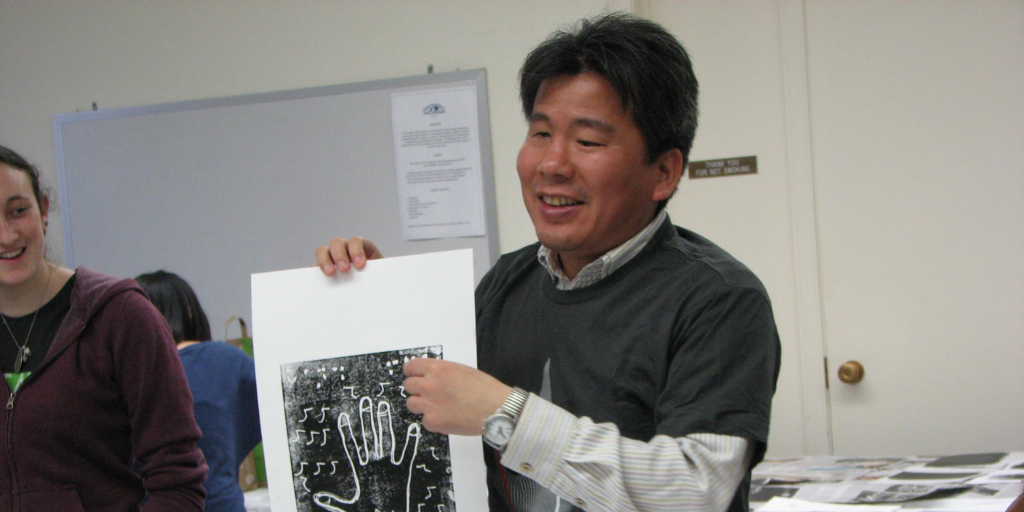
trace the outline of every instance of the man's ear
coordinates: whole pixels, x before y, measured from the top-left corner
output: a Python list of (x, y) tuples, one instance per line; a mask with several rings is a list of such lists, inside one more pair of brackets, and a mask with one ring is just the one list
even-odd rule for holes
[(677, 148), (673, 148), (662, 153), (653, 164), (656, 168), (658, 175), (658, 180), (652, 198), (656, 202), (667, 200), (672, 196), (676, 189), (680, 180), (685, 163), (681, 151)]

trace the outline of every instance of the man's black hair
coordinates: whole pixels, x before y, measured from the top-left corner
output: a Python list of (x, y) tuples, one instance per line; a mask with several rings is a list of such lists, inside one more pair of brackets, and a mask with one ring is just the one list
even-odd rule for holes
[[(520, 95), (525, 116), (530, 119), (540, 86), (546, 79), (592, 72), (607, 79), (618, 94), (624, 108), (630, 112), (644, 139), (647, 163), (652, 163), (665, 151), (675, 148), (680, 149), (686, 165), (696, 131), (698, 114), (698, 85), (688, 54), (677, 39), (656, 23), (625, 13), (612, 13), (581, 21), (569, 29), (555, 32), (528, 55), (520, 72)], [(666, 201), (658, 204), (660, 210)]]

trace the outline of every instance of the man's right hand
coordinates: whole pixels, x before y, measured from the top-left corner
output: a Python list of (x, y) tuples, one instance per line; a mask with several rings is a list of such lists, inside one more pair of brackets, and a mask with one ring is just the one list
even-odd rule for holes
[(384, 258), (372, 241), (359, 237), (353, 237), (349, 239), (334, 238), (330, 241), (328, 246), (321, 246), (316, 249), (316, 257), (317, 263), (325, 275), (330, 276), (338, 272), (348, 272), (353, 266), (357, 269), (362, 269), (368, 260)]

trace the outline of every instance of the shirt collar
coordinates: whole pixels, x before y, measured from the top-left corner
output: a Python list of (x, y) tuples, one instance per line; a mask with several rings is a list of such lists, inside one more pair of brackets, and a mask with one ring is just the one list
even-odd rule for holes
[(584, 267), (574, 279), (569, 279), (563, 272), (554, 252), (542, 244), (538, 251), (538, 259), (541, 265), (546, 269), (559, 290), (572, 290), (582, 288), (593, 284), (607, 277), (638, 254), (647, 244), (667, 217), (667, 211), (662, 209), (648, 225), (633, 237), (622, 244), (612, 249), (594, 261)]

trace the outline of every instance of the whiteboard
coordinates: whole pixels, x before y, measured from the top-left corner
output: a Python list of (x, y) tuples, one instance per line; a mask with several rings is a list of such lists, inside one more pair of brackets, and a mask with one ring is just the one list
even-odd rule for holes
[[(234, 315), (250, 319), (250, 274), (314, 265), (314, 249), (336, 236), (363, 236), (373, 240), (387, 257), (470, 248), (473, 252), (475, 278), (477, 283), (498, 258), (491, 141), (485, 70), (479, 69), (366, 82), (148, 106), (57, 115), (53, 118), (66, 265), (73, 268), (82, 265), (116, 276), (129, 277), (162, 268), (179, 274), (195, 288), (217, 339), (226, 320)], [(476, 88), (485, 222), (485, 236), (402, 241), (392, 128), (391, 93), (469, 86)]]

